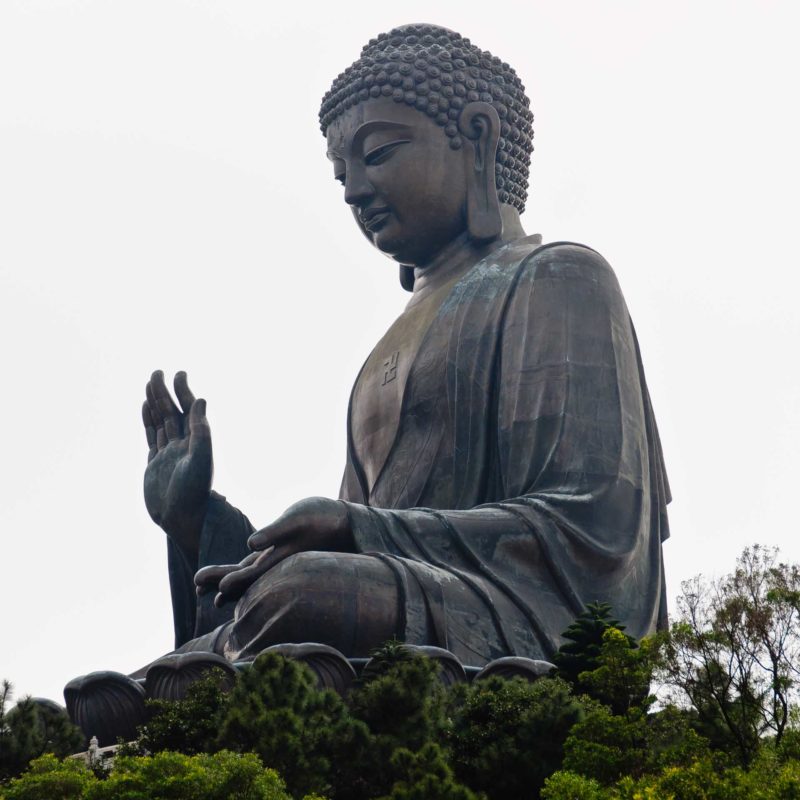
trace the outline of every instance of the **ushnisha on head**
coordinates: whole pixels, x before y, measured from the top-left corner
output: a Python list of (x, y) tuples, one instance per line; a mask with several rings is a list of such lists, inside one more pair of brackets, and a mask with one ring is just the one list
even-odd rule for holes
[(472, 44), (470, 40), (450, 30), (430, 24), (412, 24), (396, 28), (373, 39), (363, 48), (360, 58), (336, 78), (331, 88), (323, 98), (319, 116), (323, 135), (336, 119), (358, 104), (381, 98), (391, 98), (394, 102), (412, 107), (427, 116), (443, 129), (452, 150), (463, 148), (465, 137), (474, 138), (471, 132), (472, 118), (465, 122), (463, 112), (470, 104), (485, 103), (495, 109), (500, 124), (494, 169), (498, 201), (516, 208), (521, 213), (525, 209), (533, 132), (530, 104), (521, 81), (510, 66)]

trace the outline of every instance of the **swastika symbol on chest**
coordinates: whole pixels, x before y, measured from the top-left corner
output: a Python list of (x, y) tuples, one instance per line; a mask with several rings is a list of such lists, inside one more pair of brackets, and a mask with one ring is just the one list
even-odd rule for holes
[(399, 351), (396, 352), (388, 359), (383, 363), (384, 371), (384, 377), (382, 385), (384, 386), (397, 378), (397, 368), (399, 356)]

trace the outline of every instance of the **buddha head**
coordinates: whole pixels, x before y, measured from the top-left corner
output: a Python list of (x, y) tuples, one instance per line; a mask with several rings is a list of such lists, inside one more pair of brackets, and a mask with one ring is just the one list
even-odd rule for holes
[(358, 60), (336, 78), (321, 104), (320, 122), (336, 177), (345, 187), (345, 197), (363, 233), (381, 251), (405, 266), (424, 267), (449, 243), (461, 237), (477, 243), (488, 243), (502, 235), (502, 206), (521, 214), (525, 207), (532, 142), (532, 114), (522, 84), (512, 68), (458, 34), (441, 27), (423, 24), (401, 26), (368, 42)]

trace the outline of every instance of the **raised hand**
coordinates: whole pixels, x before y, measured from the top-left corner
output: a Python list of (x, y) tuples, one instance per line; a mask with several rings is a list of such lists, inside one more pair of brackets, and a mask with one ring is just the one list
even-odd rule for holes
[(213, 464), (210, 428), (206, 416), (206, 400), (195, 398), (188, 386), (186, 372), (177, 372), (173, 385), (181, 409), (175, 404), (164, 382), (163, 371), (154, 371), (146, 387), (146, 398), (141, 412), (149, 448), (148, 461), (144, 477), (144, 491), (146, 507), (152, 519), (171, 537), (177, 542), (192, 561), (196, 561), (200, 535), (207, 508), (213, 473)]
[(236, 565), (207, 566), (194, 575), (198, 593), (219, 589), (214, 603), (219, 606), (239, 598), (257, 580), (276, 564), (294, 554), (311, 551), (355, 552), (355, 544), (346, 507), (342, 502), (321, 497), (311, 497), (294, 504), (272, 524), (251, 535), (247, 545), (254, 551)]

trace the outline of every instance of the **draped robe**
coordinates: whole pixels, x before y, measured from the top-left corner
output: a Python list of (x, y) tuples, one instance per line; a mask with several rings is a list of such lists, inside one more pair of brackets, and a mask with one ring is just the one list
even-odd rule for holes
[[(449, 648), (466, 663), (480, 663), (500, 655), (513, 654), (548, 659), (560, 643), (560, 634), (591, 600), (608, 602), (633, 636), (641, 637), (666, 624), (662, 542), (668, 535), (666, 509), (669, 493), (658, 434), (645, 381), (635, 332), (613, 271), (599, 253), (571, 242), (538, 246), (532, 237), (500, 247), (469, 270), (452, 288), (429, 327), (408, 372), (395, 439), (374, 482), (368, 485), (348, 418), (348, 455), (340, 496), (347, 505), (357, 551), (381, 560), (396, 575), (402, 636), (407, 640)], [(214, 494), (201, 538), (201, 563), (229, 563), (243, 557), (252, 527), (241, 513)], [(189, 597), (191, 570), (174, 569), (173, 592), (177, 643), (210, 631), (231, 614)], [(178, 567), (182, 556), (170, 547)]]

